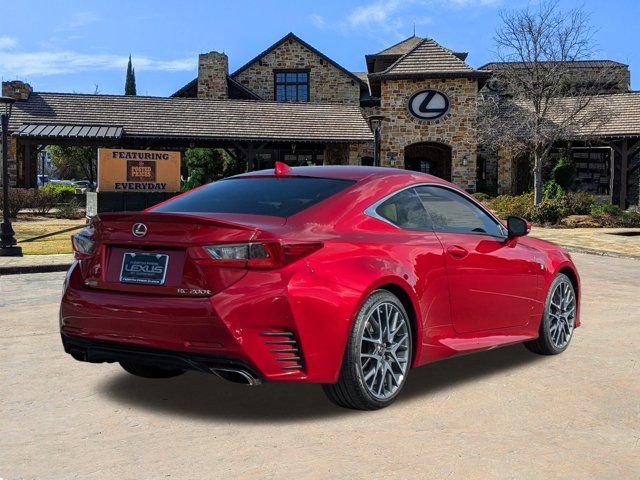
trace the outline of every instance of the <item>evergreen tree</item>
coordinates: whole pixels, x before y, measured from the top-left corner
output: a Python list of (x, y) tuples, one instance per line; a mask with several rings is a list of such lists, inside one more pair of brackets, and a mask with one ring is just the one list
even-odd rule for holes
[(135, 71), (132, 66), (131, 54), (129, 58), (126, 76), (125, 87), (125, 95), (131, 95), (135, 96), (137, 94), (136, 89)]

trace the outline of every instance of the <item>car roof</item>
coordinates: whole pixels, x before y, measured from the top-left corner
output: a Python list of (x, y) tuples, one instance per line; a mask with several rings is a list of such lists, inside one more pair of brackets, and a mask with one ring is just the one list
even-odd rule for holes
[[(382, 177), (395, 176), (405, 177), (407, 181), (418, 181), (434, 183), (449, 183), (440, 178), (426, 174), (397, 168), (385, 167), (351, 166), (345, 165), (343, 166), (337, 165), (335, 166), (319, 166), (291, 167), (287, 174), (279, 176), (302, 177), (312, 177), (331, 178), (360, 181), (367, 179), (373, 179)], [(231, 178), (276, 176), (275, 169), (266, 169), (237, 175)]]

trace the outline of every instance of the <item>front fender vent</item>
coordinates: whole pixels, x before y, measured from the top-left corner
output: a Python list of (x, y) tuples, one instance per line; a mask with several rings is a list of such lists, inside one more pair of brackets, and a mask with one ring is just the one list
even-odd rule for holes
[(303, 357), (297, 340), (293, 332), (287, 331), (270, 331), (266, 332), (262, 332), (262, 336), (266, 337), (265, 342), (269, 349), (269, 352), (274, 356), (274, 360), (280, 364), (282, 369), (286, 371), (299, 370), (303, 370)]

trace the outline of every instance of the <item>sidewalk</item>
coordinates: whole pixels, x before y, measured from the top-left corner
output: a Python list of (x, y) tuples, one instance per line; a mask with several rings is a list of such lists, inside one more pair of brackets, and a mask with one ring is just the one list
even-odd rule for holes
[(627, 257), (640, 259), (640, 228), (546, 228), (533, 226), (530, 236), (556, 243), (570, 251), (574, 251), (594, 254)]
[(73, 260), (73, 254), (54, 254), (52, 255), (26, 255), (22, 257), (0, 257), (0, 275), (61, 271), (67, 271)]

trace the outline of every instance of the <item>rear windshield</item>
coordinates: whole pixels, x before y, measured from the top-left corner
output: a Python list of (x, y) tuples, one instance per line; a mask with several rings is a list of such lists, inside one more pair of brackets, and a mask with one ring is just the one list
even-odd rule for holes
[(350, 180), (306, 177), (247, 177), (225, 179), (216, 182), (175, 199), (153, 209), (154, 212), (189, 213), (201, 212), (249, 214), (282, 217), (289, 217), (343, 190), (355, 182)]

